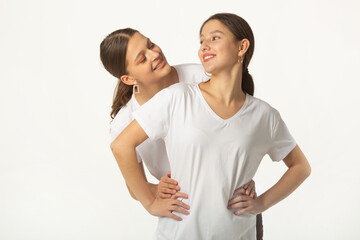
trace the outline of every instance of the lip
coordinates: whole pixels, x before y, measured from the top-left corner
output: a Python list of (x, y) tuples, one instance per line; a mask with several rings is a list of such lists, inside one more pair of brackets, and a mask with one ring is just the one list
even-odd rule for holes
[(215, 54), (204, 54), (203, 57), (203, 62), (206, 62), (212, 59), (217, 55)]
[(163, 68), (165, 64), (165, 62), (164, 58), (161, 58), (159, 61), (161, 62), (158, 62), (154, 69), (154, 71), (159, 70)]

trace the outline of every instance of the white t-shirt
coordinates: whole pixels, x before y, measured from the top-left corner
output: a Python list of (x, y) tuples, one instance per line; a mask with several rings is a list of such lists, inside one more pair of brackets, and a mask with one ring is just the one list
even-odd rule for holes
[(189, 84), (179, 83), (161, 91), (132, 114), (152, 141), (164, 139), (172, 173), (172, 177), (177, 180), (183, 192), (188, 193), (189, 199), (182, 199), (185, 203), (191, 206), (190, 215), (176, 214), (184, 219), (179, 222), (167, 217), (160, 217), (155, 239), (185, 239), (189, 240), (206, 239), (255, 239), (256, 222), (255, 215), (247, 214), (237, 216), (227, 209), (228, 200), (232, 197), (234, 190), (248, 182), (253, 178), (264, 155), (268, 154), (273, 161), (281, 161), (297, 144), (290, 134), (278, 111), (265, 102), (248, 94), (242, 108), (232, 117), (225, 120), (219, 117), (206, 102), (197, 84)]
[[(166, 152), (164, 141), (160, 139), (153, 141), (148, 139), (137, 147), (136, 151), (139, 164), (142, 160), (151, 174), (159, 180), (162, 176), (166, 176), (167, 172), (171, 170), (170, 169), (168, 158)], [(111, 127), (110, 131), (111, 137), (111, 143), (129, 124), (133, 119), (132, 113), (140, 107), (133, 93), (131, 98), (127, 104), (119, 111), (111, 123)], [(179, 78), (179, 82), (193, 83), (197, 83), (206, 81), (210, 78), (205, 73), (203, 67), (199, 64), (182, 64), (174, 66), (177, 72)]]

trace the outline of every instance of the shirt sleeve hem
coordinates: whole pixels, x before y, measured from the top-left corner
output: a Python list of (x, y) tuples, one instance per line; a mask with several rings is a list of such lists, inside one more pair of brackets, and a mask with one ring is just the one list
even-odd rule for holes
[(133, 115), (134, 119), (136, 119), (136, 120), (140, 126), (144, 131), (151, 141), (154, 140), (154, 136), (153, 136), (151, 131), (146, 125), (142, 118), (139, 116), (137, 112), (134, 112)]
[(295, 141), (284, 150), (280, 153), (278, 154), (273, 158), (271, 159), (275, 162), (278, 162), (282, 160), (296, 147), (297, 143)]

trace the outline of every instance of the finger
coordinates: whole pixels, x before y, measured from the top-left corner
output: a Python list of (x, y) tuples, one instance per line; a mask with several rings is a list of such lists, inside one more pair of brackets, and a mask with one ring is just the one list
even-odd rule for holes
[(163, 199), (170, 199), (172, 195), (170, 194), (165, 194), (160, 192), (159, 194), (158, 192), (158, 197), (162, 198)]
[(249, 181), (248, 183), (247, 183), (244, 185), (243, 186), (244, 189), (247, 189), (250, 183)]
[(176, 185), (179, 183), (175, 180), (167, 177), (162, 177), (161, 180), (161, 182), (174, 185)]
[(176, 190), (164, 187), (160, 187), (158, 191), (166, 194), (175, 194), (177, 191)]
[(255, 198), (256, 192), (255, 191), (255, 187), (251, 190), (250, 195), (251, 198)]
[(255, 187), (255, 183), (252, 179), (248, 184), (248, 187), (253, 188)]
[(178, 193), (174, 194), (173, 198), (176, 199), (177, 198), (181, 198), (188, 199), (188, 194), (180, 192), (176, 192)]
[(168, 171), (167, 174), (168, 177), (171, 178), (171, 171)]
[(190, 206), (181, 201), (177, 199), (176, 199), (174, 203), (173, 204), (180, 206), (183, 208), (188, 209), (186, 210), (190, 210)]
[(230, 200), (228, 205), (231, 205), (235, 203), (240, 202), (246, 201), (250, 198), (249, 197), (245, 195), (241, 195), (239, 196), (238, 196)]
[(228, 206), (228, 209), (232, 209), (243, 208), (247, 208), (250, 204), (250, 203), (246, 201), (247, 202), (241, 202), (235, 203), (231, 205)]
[(235, 190), (233, 195), (241, 195), (246, 193), (246, 190), (243, 188), (241, 187)]
[(178, 206), (172, 206), (171, 210), (172, 208), (172, 210), (183, 214), (188, 215), (191, 213), (182, 208)]
[(249, 195), (250, 195), (253, 190), (254, 188), (255, 190), (255, 183), (252, 179), (248, 184), (248, 186), (246, 190), (246, 194)]
[(176, 185), (168, 183), (161, 182), (160, 184), (159, 182), (160, 188), (167, 188), (172, 189), (178, 191), (176, 190), (180, 189), (180, 187)]
[(234, 212), (235, 215), (241, 215), (250, 211), (249, 210), (248, 208), (244, 208), (238, 211)]
[(182, 218), (170, 212), (168, 216), (169, 217), (170, 217), (178, 221), (182, 221)]

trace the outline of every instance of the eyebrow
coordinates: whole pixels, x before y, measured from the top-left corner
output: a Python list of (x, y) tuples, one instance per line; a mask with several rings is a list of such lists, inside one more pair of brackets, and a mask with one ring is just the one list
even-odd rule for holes
[[(217, 33), (224, 34), (222, 31), (219, 30), (215, 30), (209, 33), (212, 34)], [(201, 34), (200, 37), (204, 35), (202, 34)]]
[[(143, 54), (144, 54), (144, 51), (140, 51), (137, 55), (135, 59), (134, 60), (135, 63), (137, 59)], [(150, 40), (151, 39), (147, 38), (147, 46), (149, 44)]]

